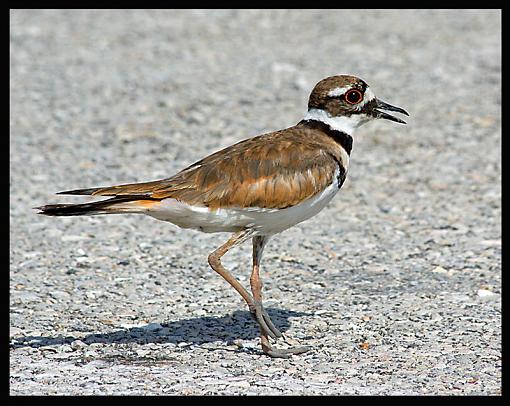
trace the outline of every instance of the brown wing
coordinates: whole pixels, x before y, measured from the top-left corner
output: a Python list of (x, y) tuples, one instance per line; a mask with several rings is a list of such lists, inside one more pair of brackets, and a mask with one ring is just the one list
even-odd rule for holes
[(245, 207), (282, 208), (295, 205), (321, 191), (334, 180), (334, 175), (338, 165), (338, 159), (310, 136), (306, 131), (293, 131), (283, 130), (242, 141), (213, 154), (190, 166), (170, 178), (151, 182), (130, 184), (96, 189), (83, 189), (93, 195), (114, 196), (129, 196), (161, 200), (165, 198), (174, 198), (192, 205), (200, 205), (212, 208), (225, 207)]

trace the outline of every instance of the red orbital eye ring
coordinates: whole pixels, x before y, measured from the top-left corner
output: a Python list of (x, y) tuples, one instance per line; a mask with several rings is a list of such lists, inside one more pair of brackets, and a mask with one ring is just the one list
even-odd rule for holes
[(362, 101), (363, 97), (362, 93), (358, 90), (356, 89), (352, 89), (345, 93), (345, 97), (344, 98), (347, 103), (352, 104), (357, 104)]

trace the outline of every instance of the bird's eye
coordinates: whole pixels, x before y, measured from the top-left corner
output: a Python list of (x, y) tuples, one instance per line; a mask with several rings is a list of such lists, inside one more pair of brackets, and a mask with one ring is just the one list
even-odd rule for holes
[(357, 104), (362, 101), (363, 97), (362, 92), (356, 89), (352, 89), (346, 92), (344, 97), (346, 102), (350, 104)]

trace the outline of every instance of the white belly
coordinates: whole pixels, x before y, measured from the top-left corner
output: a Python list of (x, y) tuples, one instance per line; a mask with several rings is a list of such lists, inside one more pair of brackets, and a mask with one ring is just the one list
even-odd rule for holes
[(233, 208), (210, 210), (206, 207), (191, 206), (173, 199), (165, 199), (145, 212), (147, 214), (161, 220), (170, 222), (183, 228), (190, 228), (210, 233), (217, 232), (233, 232), (248, 228), (255, 230), (255, 235), (272, 235), (283, 231), (319, 213), (330, 201), (339, 189), (335, 176), (333, 183), (322, 192), (310, 198), (295, 206), (283, 209), (245, 208)]

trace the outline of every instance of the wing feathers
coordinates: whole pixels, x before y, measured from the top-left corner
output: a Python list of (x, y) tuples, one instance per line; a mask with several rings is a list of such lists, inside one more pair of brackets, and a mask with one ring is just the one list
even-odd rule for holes
[(172, 198), (194, 205), (206, 206), (212, 209), (222, 207), (244, 207), (283, 208), (295, 205), (320, 192), (335, 180), (334, 174), (342, 160), (342, 153), (335, 142), (328, 143), (329, 138), (319, 131), (294, 127), (291, 131), (285, 130), (256, 137), (240, 142), (213, 154), (190, 166), (170, 178), (149, 182), (120, 185), (111, 187), (82, 189), (60, 192), (60, 194), (94, 195), (103, 196), (126, 196), (159, 200)]

